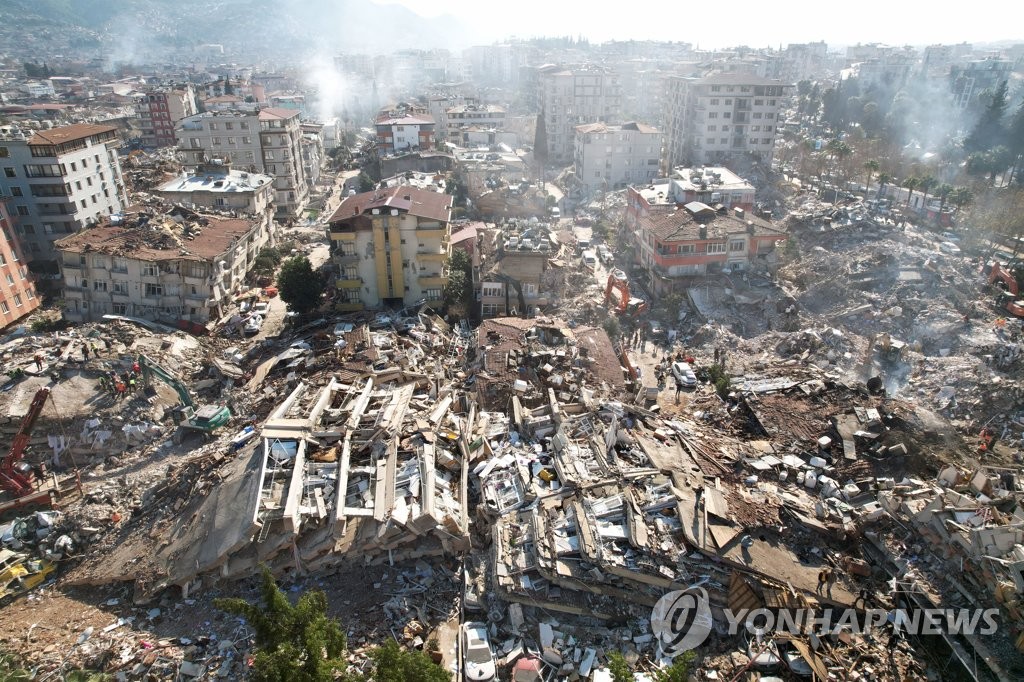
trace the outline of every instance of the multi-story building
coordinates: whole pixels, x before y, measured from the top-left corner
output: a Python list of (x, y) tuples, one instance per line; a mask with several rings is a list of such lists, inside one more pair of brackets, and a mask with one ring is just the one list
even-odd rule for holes
[(57, 275), (57, 254), (53, 246), (54, 240), (97, 222), (104, 216), (119, 212), (127, 202), (117, 150), (120, 145), (116, 127), (109, 125), (76, 124), (36, 132), (29, 138), (17, 128), (0, 129), (0, 187), (5, 195), (11, 197), (9, 209), (18, 219), (17, 232), (35, 271)]
[(781, 81), (740, 73), (713, 73), (701, 78), (676, 77), (669, 80), (668, 125), (666, 148), (666, 167), (718, 164), (742, 155), (767, 163), (771, 161), (786, 84)]
[(495, 131), (504, 130), (507, 114), (506, 108), (495, 105), (479, 105), (471, 104), (452, 107), (445, 110), (439, 132), (448, 141), (459, 146), (465, 146), (466, 132), (472, 129)]
[(340, 276), (336, 282), (338, 310), (349, 310), (406, 305), (425, 298), (431, 305), (441, 305), (448, 278), (452, 201), (452, 195), (402, 185), (346, 197), (328, 221), (334, 263), (339, 267)]
[(184, 173), (180, 176), (164, 183), (152, 192), (173, 204), (180, 204), (191, 209), (213, 209), (256, 218), (262, 224), (270, 243), (274, 243), (274, 180), (271, 176), (232, 169), (227, 162), (217, 163), (210, 162), (199, 165), (193, 174)]
[(377, 118), (375, 125), (377, 153), (382, 156), (421, 150), (427, 150), (432, 148), (435, 134), (435, 122), (429, 116), (412, 114), (395, 116), (387, 112)]
[(298, 111), (281, 109), (266, 108), (254, 112), (236, 111), (208, 112), (184, 119), (178, 129), (179, 148), (184, 155), (186, 168), (191, 170), (208, 161), (217, 160), (230, 161), (235, 168), (264, 173), (273, 177), (276, 197), (277, 218), (282, 219), (296, 218), (302, 213), (308, 201), (309, 190), (302, 159), (301, 143), (302, 133)]
[(635, 183), (645, 184), (658, 177), (662, 148), (663, 134), (655, 128), (642, 123), (631, 122), (618, 125), (610, 125), (603, 123), (593, 123), (576, 126), (574, 159), (576, 180), (583, 198), (588, 198), (600, 191), (610, 191)]
[(267, 243), (269, 236), (262, 222), (248, 218), (233, 218), (195, 213), (176, 206), (168, 214), (129, 210), (124, 214), (105, 219), (100, 225), (57, 241), (64, 282), (65, 317), (73, 321), (96, 320), (108, 313), (171, 322), (203, 325), (224, 315), (232, 295), (242, 290), (246, 275), (261, 248)]
[(956, 106), (962, 109), (966, 108), (976, 101), (979, 95), (987, 90), (996, 90), (1000, 84), (1011, 79), (1014, 68), (1014, 62), (1003, 59), (990, 58), (981, 60), (970, 61), (965, 64), (956, 64), (951, 67), (950, 75), (951, 85)]
[(41, 301), (36, 296), (34, 283), (28, 272), (28, 268), (16, 237), (14, 226), (16, 221), (7, 211), (10, 198), (0, 196), (0, 228), (2, 228), (2, 240), (0, 240), (0, 330), (37, 309)]
[(753, 211), (755, 202), (756, 189), (752, 184), (735, 173), (724, 167), (703, 167), (699, 168), (675, 168), (670, 175), (670, 186), (669, 197), (676, 205), (684, 205), (694, 201), (701, 202), (712, 206), (721, 205), (728, 209), (737, 207), (749, 212)]
[(137, 108), (142, 134), (142, 145), (151, 148), (177, 145), (175, 134), (175, 127), (182, 119), (196, 114), (198, 110), (193, 85), (151, 90), (140, 97)]
[(692, 277), (712, 273), (760, 268), (769, 269), (775, 265), (777, 243), (786, 239), (787, 234), (767, 221), (749, 215), (741, 208), (716, 210), (700, 202), (692, 202), (678, 209), (674, 206), (662, 206), (640, 214), (626, 228), (631, 230), (640, 267), (648, 273), (654, 293), (659, 295), (677, 292), (690, 283)]
[(621, 114), (621, 91), (618, 74), (603, 67), (588, 65), (580, 67), (568, 68), (556, 66), (547, 66), (540, 69), (538, 75), (538, 101), (544, 120), (548, 162), (557, 164), (571, 162), (574, 148), (575, 126), (585, 123), (610, 122)]

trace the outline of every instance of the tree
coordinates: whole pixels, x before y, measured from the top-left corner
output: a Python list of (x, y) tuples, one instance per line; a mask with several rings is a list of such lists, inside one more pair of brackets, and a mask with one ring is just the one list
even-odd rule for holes
[(548, 145), (544, 113), (543, 108), (538, 115), (536, 123), (534, 143), (534, 157), (538, 167), (540, 177), (543, 178), (543, 170), (547, 162)]
[(467, 252), (460, 248), (454, 248), (449, 263), (450, 271), (449, 278), (444, 291), (444, 300), (449, 312), (460, 317), (465, 316), (470, 310), (472, 298), (472, 262)]
[(883, 172), (878, 175), (879, 189), (877, 194), (877, 198), (881, 198), (884, 194), (884, 190), (886, 185), (890, 183), (893, 179), (891, 175), (887, 173)]
[(465, 184), (458, 178), (453, 176), (446, 179), (445, 192), (453, 197), (453, 202), (455, 206), (466, 207), (468, 196), (468, 190)]
[(230, 76), (226, 76), (224, 82), (224, 95), (234, 95), (234, 87), (230, 80)]
[(939, 214), (941, 214), (946, 205), (950, 194), (954, 191), (954, 187), (947, 183), (943, 183), (936, 188), (936, 193), (940, 199)]
[(633, 682), (634, 678), (631, 670), (623, 655), (620, 652), (614, 651), (608, 654), (608, 669), (612, 676), (613, 682)]
[(657, 671), (654, 676), (654, 682), (688, 682), (691, 669), (696, 658), (696, 652), (691, 649), (675, 657), (671, 665), (664, 669)]
[(262, 566), (261, 604), (253, 604), (241, 598), (214, 599), (214, 605), (221, 610), (243, 617), (255, 631), (256, 654), (252, 670), (253, 679), (268, 682), (327, 682), (337, 679), (347, 666), (344, 656), (346, 645), (345, 635), (338, 622), (326, 616), (327, 601), (324, 592), (317, 590), (308, 591), (301, 595), (294, 606), (277, 586), (269, 569)]
[(867, 172), (865, 187), (865, 197), (869, 196), (871, 179), (873, 174), (879, 171), (880, 165), (877, 160), (872, 159), (864, 162), (864, 168)]
[(282, 260), (282, 255), (278, 249), (271, 247), (263, 247), (254, 260), (251, 272), (257, 277), (264, 277), (272, 275)]
[(973, 200), (974, 194), (969, 188), (963, 186), (959, 186), (954, 188), (950, 194), (949, 201), (955, 206), (958, 213), (962, 208)]
[(992, 96), (991, 100), (985, 109), (974, 128), (964, 141), (964, 147), (969, 152), (987, 151), (996, 146), (1004, 136), (1004, 130), (1002, 122), (1007, 108), (1007, 95), (1008, 83), (1004, 80), (1000, 84)]
[(451, 676), (446, 670), (433, 662), (427, 654), (419, 651), (406, 651), (401, 649), (395, 641), (389, 639), (385, 644), (370, 651), (369, 655), (373, 662), (373, 670), (370, 677), (374, 682), (450, 682)]
[(1012, 173), (1011, 182), (1015, 177), (1020, 183), (1021, 179), (1020, 171), (1023, 164), (1024, 166), (1024, 98), (1015, 112), (1011, 120), (1007, 130), (1007, 144), (1012, 154), (1014, 167)]
[(375, 188), (375, 184), (370, 176), (364, 172), (361, 172), (358, 177), (359, 190), (361, 193), (373, 191)]
[(304, 256), (296, 256), (285, 261), (278, 276), (278, 287), (281, 298), (292, 310), (300, 314), (306, 314), (318, 308), (325, 289), (325, 282), (320, 273), (314, 271), (308, 258)]
[(918, 188), (923, 194), (922, 207), (926, 206), (928, 197), (928, 189), (936, 184), (937, 180), (932, 176), (926, 174), (918, 180)]
[(912, 196), (914, 189), (919, 185), (919, 180), (915, 177), (912, 176), (907, 178), (903, 181), (902, 186), (908, 190), (908, 194), (906, 204), (909, 207)]

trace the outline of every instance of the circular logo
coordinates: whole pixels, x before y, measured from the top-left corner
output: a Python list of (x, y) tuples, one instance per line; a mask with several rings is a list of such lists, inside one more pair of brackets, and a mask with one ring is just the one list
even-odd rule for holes
[(695, 648), (704, 642), (713, 628), (713, 621), (707, 591), (699, 587), (693, 587), (688, 589), (669, 592), (662, 596), (654, 607), (651, 617), (652, 632), (658, 640), (665, 655), (672, 657)]

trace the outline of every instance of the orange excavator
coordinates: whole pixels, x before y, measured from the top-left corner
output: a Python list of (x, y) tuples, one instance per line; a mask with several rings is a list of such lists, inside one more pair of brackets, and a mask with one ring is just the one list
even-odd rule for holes
[[(605, 305), (615, 303), (614, 309), (617, 314), (635, 316), (646, 310), (646, 303), (641, 299), (631, 297), (628, 279), (624, 271), (617, 269), (613, 269), (608, 276), (604, 298)], [(613, 292), (618, 292), (618, 301), (614, 301)]]
[(13, 501), (0, 505), (0, 509), (16, 508), (39, 503), (49, 504), (50, 500), (50, 490), (37, 490), (34, 486), (34, 478), (31, 466), (23, 461), (25, 451), (30, 441), (33, 427), (50, 396), (50, 388), (42, 387), (36, 393), (14, 439), (9, 453), (0, 464), (0, 488), (9, 493), (15, 498)]
[(999, 308), (1017, 317), (1024, 318), (1024, 301), (1018, 297), (1024, 289), (1024, 262), (1014, 260), (1007, 266), (994, 259), (985, 266), (988, 271), (988, 285), (995, 294), (996, 303)]

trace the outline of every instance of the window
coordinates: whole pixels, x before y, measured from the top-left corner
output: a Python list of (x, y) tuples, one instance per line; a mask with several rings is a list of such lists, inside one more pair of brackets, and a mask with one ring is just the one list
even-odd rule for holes
[(482, 286), (482, 297), (499, 297), (503, 296), (503, 286), (500, 284), (489, 283)]
[(709, 104), (713, 106), (717, 106), (719, 103), (719, 99), (717, 98), (714, 98), (710, 99)]
[(23, 303), (22, 299), (20, 294), (15, 294), (13, 298), (14, 298), (15, 305), (19, 308), (22, 307)]
[(112, 306), (113, 313), (117, 315), (127, 315), (128, 311), (128, 306), (124, 303), (113, 303)]
[(724, 254), (726, 251), (726, 245), (723, 243), (712, 243), (708, 244), (706, 250), (707, 254)]
[(724, 125), (721, 127), (721, 131), (724, 132), (728, 132), (730, 128), (729, 125)]
[(766, 119), (773, 119), (775, 118), (775, 114), (771, 113), (767, 113), (765, 116)]
[(21, 188), (16, 186), (12, 186), (14, 187), (11, 187), (11, 192), (12, 196), (16, 197), (20, 197), (23, 196), (23, 192)]
[(1, 254), (0, 252), (0, 266), (5, 265), (6, 265), (6, 259), (2, 252)]
[(716, 132), (717, 130), (717, 126), (715, 125), (711, 125), (707, 126), (707, 131), (710, 132)]
[(734, 253), (741, 252), (745, 251), (745, 242), (742, 240), (735, 240), (729, 242), (729, 251)]
[(760, 126), (756, 125), (752, 125), (750, 128), (751, 133), (752, 132), (756, 132), (760, 131)]
[(225, 125), (225, 130), (233, 130), (233, 126), (234, 127), (232, 122), (226, 122)]
[(4, 314), (8, 314), (10, 311), (9, 307), (6, 301), (0, 301), (0, 309)]
[(761, 143), (767, 145), (772, 143), (772, 142), (771, 138), (763, 138)]
[(10, 285), (14, 285), (15, 281), (13, 277), (10, 273), (7, 273), (6, 276), (7, 283)]
[[(24, 166), (26, 176), (31, 178), (38, 177), (62, 177), (62, 170), (60, 165), (52, 164), (28, 164)], [(9, 173), (7, 177), (15, 177), (13, 174)]]
[(240, 129), (244, 130), (248, 130), (249, 126), (248, 122), (242, 121), (244, 122), (240, 122)]
[(16, 173), (15, 168), (9, 167), (5, 167), (4, 170), (5, 176), (9, 178), (16, 178)]
[(158, 284), (150, 283), (146, 283), (145, 288), (145, 297), (154, 297), (163, 295), (163, 289), (162, 285)]
[(715, 112), (709, 112), (708, 115), (708, 119), (717, 119), (719, 113)]
[(246, 153), (246, 160), (250, 161), (250, 162), (255, 160), (255, 157), (254, 152), (250, 151)]
[(731, 118), (731, 112), (724, 112), (722, 117), (728, 119)]
[(723, 138), (725, 137), (721, 138), (720, 139), (720, 144), (727, 144), (728, 142), (728, 138)]
[(732, 99), (726, 99), (725, 98), (724, 103), (726, 106), (731, 106), (733, 103)]
[(716, 86), (711, 86), (711, 91), (714, 92), (720, 92), (721, 90), (721, 86), (720, 86), (714, 85)]
[(715, 138), (713, 137), (710, 137), (706, 138), (706, 143), (709, 144), (714, 144), (715, 142)]
[(29, 210), (27, 206), (22, 206), (20, 205), (16, 207), (17, 209), (17, 214), (20, 216), (29, 216)]
[(763, 99), (755, 99), (754, 101), (754, 105), (757, 106), (761, 106), (765, 103)]
[(26, 289), (27, 296), (29, 300), (33, 300), (35, 297), (33, 287), (32, 289), (31, 287)]
[(209, 127), (210, 130), (217, 130), (219, 125), (215, 122), (210, 122)]
[(88, 179), (87, 177), (87, 182), (88, 186), (92, 186), (93, 185), (93, 181), (91, 177), (89, 177)]
[(242, 137), (242, 144), (247, 144), (245, 145), (251, 144), (251, 137), (247, 136), (243, 136), (245, 137)]
[(8, 158), (9, 156), (9, 149), (6, 147), (0, 146), (0, 158)]
[(349, 303), (360, 303), (360, 293), (358, 289), (344, 289), (342, 291), (345, 301)]
[(431, 288), (424, 290), (424, 297), (429, 300), (441, 300), (442, 296), (442, 290), (439, 288)]
[(752, 114), (752, 118), (755, 119), (761, 119), (762, 117), (762, 113), (758, 112), (756, 112)]
[(776, 101), (775, 99), (771, 99), (769, 100), (768, 101), (768, 105), (771, 106), (776, 106)]
[(227, 140), (227, 144), (230, 145), (235, 145), (235, 138), (233, 137), (228, 137)]
[(93, 287), (95, 291), (107, 292), (107, 281), (94, 281)]
[(30, 224), (25, 224), (21, 227), (23, 230), (24, 234), (29, 235), (35, 235), (35, 229), (34, 225)]
[(125, 272), (127, 271), (127, 261), (125, 258), (118, 256), (114, 256), (111, 269), (112, 271)]
[(142, 276), (158, 276), (160, 273), (159, 267), (156, 264), (148, 263), (143, 265), (142, 272)]
[(264, 153), (264, 159), (267, 160), (273, 160), (275, 159), (273, 150), (266, 150)]
[(112, 283), (112, 287), (113, 293), (122, 294), (128, 294), (128, 282), (121, 280), (114, 280)]
[(212, 145), (217, 146), (218, 146), (222, 143), (220, 143), (220, 138), (218, 137), (213, 137), (212, 140)]
[(102, 256), (94, 256), (93, 259), (92, 265), (94, 268), (98, 268), (102, 269), (106, 268), (106, 258)]
[(70, 165), (71, 171), (77, 171), (77, 169), (76, 162), (71, 162)]

